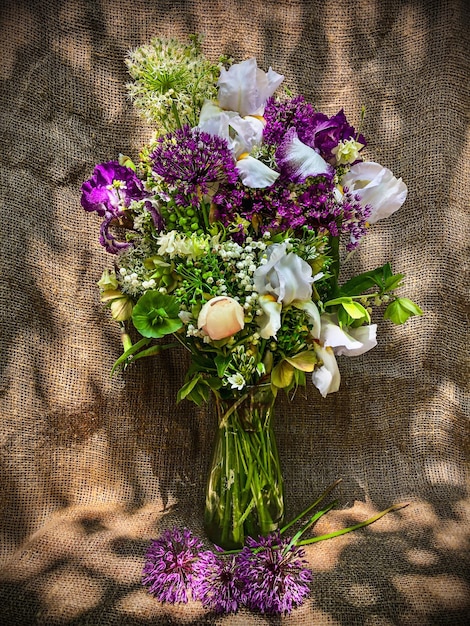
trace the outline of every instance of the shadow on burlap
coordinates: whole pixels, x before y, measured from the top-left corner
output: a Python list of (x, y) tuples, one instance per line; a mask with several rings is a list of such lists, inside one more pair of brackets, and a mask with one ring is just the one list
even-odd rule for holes
[[(468, 288), (468, 151), (469, 14), (463, 2), (285, 0), (256, 3), (241, 1), (64, 0), (4, 2), (1, 10), (2, 236), (1, 514), (2, 552), (0, 624), (25, 625), (269, 624), (367, 626), (464, 624), (469, 610), (468, 547), (468, 330), (466, 319)], [(214, 59), (224, 51), (239, 60), (254, 55), (265, 70), (269, 65), (286, 76), (286, 83), (330, 116), (343, 107), (352, 124), (357, 126), (361, 104), (366, 106), (367, 159), (380, 162), (406, 181), (410, 195), (400, 212), (376, 226), (344, 272), (359, 272), (393, 259), (394, 271), (406, 273), (406, 294), (421, 305), (426, 314), (398, 328), (379, 324), (379, 346), (365, 356), (341, 361), (342, 390), (323, 401), (312, 385), (290, 405), (282, 399), (277, 409), (276, 428), (285, 478), (287, 508), (292, 514), (306, 506), (329, 482), (344, 478), (336, 493), (341, 506), (324, 517), (315, 532), (327, 532), (363, 519), (394, 502), (407, 501), (410, 505), (364, 530), (308, 547), (307, 557), (316, 575), (309, 600), (289, 617), (271, 618), (242, 611), (235, 616), (215, 617), (193, 602), (183, 606), (160, 605), (141, 588), (140, 577), (147, 542), (166, 528), (184, 525), (201, 534), (204, 486), (216, 423), (211, 408), (174, 403), (188, 362), (180, 351), (150, 360), (111, 379), (110, 367), (121, 351), (118, 330), (100, 304), (95, 283), (110, 260), (97, 241), (99, 218), (80, 209), (80, 186), (98, 162), (115, 158), (121, 152), (134, 157), (151, 133), (138, 118), (126, 96), (125, 52), (157, 35), (183, 37), (194, 32), (205, 33), (205, 52)]]

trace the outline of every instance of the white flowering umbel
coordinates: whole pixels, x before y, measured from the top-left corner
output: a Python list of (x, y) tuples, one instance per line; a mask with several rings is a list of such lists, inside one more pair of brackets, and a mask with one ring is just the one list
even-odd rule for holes
[(134, 82), (127, 85), (130, 96), (146, 121), (160, 134), (173, 131), (185, 124), (196, 126), (204, 100), (216, 97), (217, 92), (216, 83), (223, 62), (229, 61), (222, 57), (219, 63), (212, 63), (201, 54), (201, 39), (194, 35), (188, 44), (172, 39), (154, 38), (150, 43), (129, 52), (125, 63)]

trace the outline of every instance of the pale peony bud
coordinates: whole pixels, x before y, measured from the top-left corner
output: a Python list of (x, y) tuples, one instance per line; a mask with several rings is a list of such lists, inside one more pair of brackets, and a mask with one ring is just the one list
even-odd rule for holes
[(244, 328), (244, 311), (241, 305), (233, 298), (226, 296), (217, 296), (208, 301), (202, 308), (198, 317), (198, 328), (202, 330), (211, 340), (218, 340), (230, 337)]

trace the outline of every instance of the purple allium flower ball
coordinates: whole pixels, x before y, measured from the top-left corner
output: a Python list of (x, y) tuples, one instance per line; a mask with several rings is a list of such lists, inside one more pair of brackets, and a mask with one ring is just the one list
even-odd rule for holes
[(226, 613), (235, 612), (244, 601), (244, 594), (242, 590), (245, 584), (242, 578), (242, 574), (237, 566), (235, 556), (224, 557), (211, 551), (203, 551), (194, 567), (195, 575), (193, 586), (193, 597), (200, 600), (205, 608), (209, 608), (217, 613)]
[(236, 558), (238, 571), (242, 572), (243, 579), (243, 590), (245, 594), (245, 602), (248, 607), (267, 614), (275, 614), (290, 613), (293, 608), (301, 605), (306, 597), (310, 592), (310, 583), (312, 579), (312, 571), (307, 568), (303, 550), (294, 545), (289, 547), (290, 539), (283, 539), (278, 531), (265, 537), (260, 537), (256, 540), (252, 538), (247, 538), (246, 545)]
[(159, 137), (155, 149), (150, 156), (153, 171), (164, 179), (169, 184), (176, 185), (186, 194), (207, 193), (209, 184), (213, 182), (225, 183), (235, 183), (238, 177), (234, 158), (224, 138), (187, 126), (172, 133)]
[(132, 200), (140, 200), (147, 196), (142, 182), (132, 169), (121, 165), (116, 161), (110, 161), (95, 166), (92, 176), (82, 184), (81, 204), (86, 211), (95, 211), (101, 216), (119, 216), (124, 208), (128, 207)]
[(182, 530), (176, 529), (164, 531), (160, 538), (152, 541), (146, 553), (146, 562), (143, 569), (142, 584), (147, 587), (149, 592), (160, 601), (172, 603), (181, 602), (185, 604), (188, 600), (188, 590), (192, 585), (194, 574), (194, 565), (199, 557), (199, 552), (204, 544), (192, 534), (190, 530), (183, 528)]

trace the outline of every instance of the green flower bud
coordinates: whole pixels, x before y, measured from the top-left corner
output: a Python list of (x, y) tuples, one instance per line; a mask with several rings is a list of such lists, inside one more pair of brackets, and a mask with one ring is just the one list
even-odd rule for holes
[(111, 314), (113, 318), (117, 321), (125, 321), (131, 318), (133, 309), (133, 304), (131, 300), (125, 296), (124, 297), (113, 300), (110, 305)]
[(109, 271), (107, 268), (103, 273), (100, 279), (97, 283), (101, 291), (116, 290), (118, 286), (118, 282), (114, 271)]

